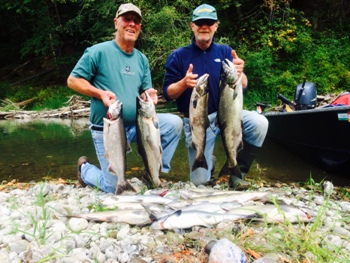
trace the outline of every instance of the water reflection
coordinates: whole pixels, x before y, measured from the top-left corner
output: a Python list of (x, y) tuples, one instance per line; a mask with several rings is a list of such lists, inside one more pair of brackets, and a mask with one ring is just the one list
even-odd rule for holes
[[(48, 178), (60, 178), (76, 180), (76, 163), (79, 156), (87, 155), (92, 163), (98, 164), (88, 127), (89, 123), (87, 119), (70, 120), (66, 119), (51, 119), (49, 120), (0, 120), (0, 182), (16, 179), (22, 182), (39, 181)], [(349, 179), (342, 178), (325, 172), (304, 161), (271, 141), (266, 140), (264, 146), (252, 168), (249, 177), (260, 178), (269, 181), (294, 182), (304, 182), (311, 176), (316, 181), (320, 181), (326, 178), (338, 185), (350, 185)], [(172, 168), (169, 174), (162, 176), (168, 179), (185, 181), (189, 180), (188, 171), (187, 151), (185, 147), (184, 138), (182, 138), (172, 161)], [(132, 143), (133, 151), (127, 155), (127, 178), (139, 177), (143, 166), (142, 159), (137, 153), (136, 144)], [(218, 137), (214, 152), (218, 159), (216, 173), (218, 173), (225, 160), (225, 153), (222, 146), (221, 137)]]

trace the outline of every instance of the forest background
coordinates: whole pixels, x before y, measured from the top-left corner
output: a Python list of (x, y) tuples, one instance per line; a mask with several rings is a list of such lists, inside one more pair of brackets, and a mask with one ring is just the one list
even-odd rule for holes
[[(277, 95), (281, 93), (292, 100), (297, 85), (305, 80), (316, 84), (318, 94), (337, 93), (350, 89), (350, 0), (227, 0), (209, 1), (205, 2), (216, 7), (220, 23), (215, 38), (216, 42), (230, 45), (246, 63), (245, 71), (249, 79), (249, 88), (245, 100), (245, 108), (253, 108), (256, 101), (277, 104)], [(70, 72), (86, 48), (102, 41), (113, 39), (114, 28), (113, 21), (117, 9), (123, 1), (73, 0), (0, 0), (0, 38), (0, 98), (2, 111), (10, 105), (3, 101), (19, 102), (34, 98), (33, 103), (26, 105), (26, 109), (59, 108), (74, 91), (67, 88), (66, 80)], [(174, 49), (189, 44), (193, 34), (189, 26), (194, 8), (204, 2), (197, 0), (168, 1), (164, 0), (134, 0), (134, 4), (140, 7), (143, 14), (142, 31), (136, 45), (149, 59), (154, 86), (161, 95), (164, 72), (164, 65), (168, 56)]]

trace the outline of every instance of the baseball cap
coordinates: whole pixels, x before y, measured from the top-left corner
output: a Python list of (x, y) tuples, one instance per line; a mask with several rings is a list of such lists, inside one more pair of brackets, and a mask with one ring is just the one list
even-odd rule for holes
[(199, 6), (193, 11), (192, 20), (193, 21), (195, 21), (201, 19), (205, 19), (218, 20), (217, 15), (216, 9), (212, 6), (207, 4), (203, 4)]
[(131, 3), (125, 3), (127, 4), (122, 4), (120, 5), (116, 14), (116, 18), (117, 18), (122, 15), (128, 12), (133, 12), (140, 16), (141, 20), (142, 18), (142, 17), (140, 9), (136, 6)]

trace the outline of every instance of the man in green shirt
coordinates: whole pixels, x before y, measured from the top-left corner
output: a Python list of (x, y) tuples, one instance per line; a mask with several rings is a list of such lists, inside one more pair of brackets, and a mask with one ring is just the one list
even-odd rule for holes
[[(149, 94), (156, 105), (157, 101), (157, 90), (153, 89), (148, 59), (138, 50), (134, 46), (140, 32), (142, 16), (139, 8), (129, 2), (120, 6), (114, 19), (114, 23), (116, 31), (114, 40), (103, 42), (87, 48), (68, 78), (67, 83), (68, 87), (80, 93), (91, 97), (90, 117), (92, 137), (101, 169), (89, 163), (87, 157), (83, 156), (78, 159), (78, 179), (83, 186), (88, 185), (95, 186), (106, 192), (114, 193), (119, 178), (107, 172), (108, 162), (104, 156), (103, 131), (103, 119), (107, 114), (108, 107), (118, 99), (123, 103), (123, 119), (126, 130), (127, 140), (131, 142), (136, 140), (136, 97), (145, 92)], [(163, 166), (162, 171), (167, 173), (170, 169), (170, 162), (178, 143), (182, 128), (182, 119), (174, 114), (158, 114), (163, 152), (162, 158)]]

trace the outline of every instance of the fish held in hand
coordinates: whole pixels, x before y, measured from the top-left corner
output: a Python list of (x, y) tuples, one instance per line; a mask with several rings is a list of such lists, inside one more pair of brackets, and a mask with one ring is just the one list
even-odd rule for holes
[(137, 123), (136, 127), (137, 131), (137, 138), (138, 152), (142, 159), (145, 166), (146, 173), (151, 181), (151, 187), (158, 187), (160, 184), (160, 180), (159, 178), (162, 167), (162, 149), (160, 135), (160, 129), (158, 119), (156, 112), (154, 103), (150, 97), (147, 92), (145, 92), (146, 100), (144, 100), (140, 97), (137, 98)]
[(189, 122), (191, 130), (192, 141), (192, 145), (193, 149), (197, 152), (195, 159), (192, 166), (192, 171), (193, 171), (200, 167), (208, 169), (208, 165), (204, 153), (206, 142), (206, 130), (209, 125), (208, 114), (208, 100), (209, 96), (208, 89), (208, 82), (209, 74), (203, 74), (197, 81), (196, 87), (192, 91), (190, 102), (189, 111)]
[(220, 92), (219, 105), (217, 117), (224, 148), (226, 153), (227, 159), (222, 170), (223, 171), (228, 171), (231, 175), (235, 175), (242, 178), (242, 176), (237, 164), (237, 152), (241, 149), (243, 144), (242, 139), (242, 121), (243, 99), (243, 91), (241, 79), (238, 75), (237, 71), (233, 63), (226, 58), (222, 63), (221, 79), (220, 84)]
[(127, 141), (126, 134), (123, 122), (122, 115), (122, 103), (118, 100), (109, 107), (107, 115), (110, 119), (104, 118), (103, 136), (105, 151), (105, 158), (109, 161), (108, 172), (114, 175), (118, 176), (118, 183), (116, 187), (116, 193), (118, 195), (127, 190), (136, 192), (132, 186), (126, 179), (125, 175), (126, 169), (126, 154), (129, 150), (130, 146)]

